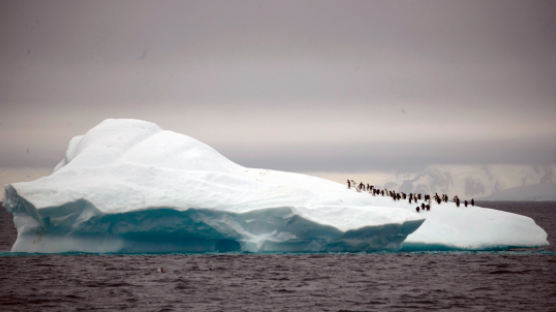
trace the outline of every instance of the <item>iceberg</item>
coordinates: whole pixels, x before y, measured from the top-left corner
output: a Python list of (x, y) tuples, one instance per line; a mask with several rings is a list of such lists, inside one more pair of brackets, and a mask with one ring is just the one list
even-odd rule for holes
[(14, 252), (216, 252), (238, 251), (259, 252), (311, 252), (397, 250), (401, 248), (432, 248), (439, 245), (451, 248), (476, 249), (506, 247), (528, 247), (548, 245), (546, 232), (527, 217), (478, 207), (460, 208), (446, 204), (418, 214), (409, 203), (355, 191), (335, 182), (302, 174), (263, 169), (246, 168), (228, 159), (209, 146), (191, 137), (162, 129), (152, 122), (127, 119), (106, 119), (85, 134), (71, 139), (64, 157), (49, 175), (30, 182), (13, 183), (5, 187), (4, 206), (13, 216), (18, 235), (12, 248)]

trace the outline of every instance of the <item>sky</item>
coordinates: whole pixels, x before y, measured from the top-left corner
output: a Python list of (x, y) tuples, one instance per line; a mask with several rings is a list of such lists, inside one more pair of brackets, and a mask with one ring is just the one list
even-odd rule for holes
[(235, 162), (248, 166), (306, 172), (396, 172), (417, 171), (434, 164), (473, 165), (496, 164), (539, 165), (556, 164), (556, 1), (152, 1), (0, 1), (0, 182), (34, 178), (48, 172), (63, 156), (70, 138), (86, 131), (106, 118), (137, 118), (155, 122), (163, 128), (190, 135), (210, 145)]

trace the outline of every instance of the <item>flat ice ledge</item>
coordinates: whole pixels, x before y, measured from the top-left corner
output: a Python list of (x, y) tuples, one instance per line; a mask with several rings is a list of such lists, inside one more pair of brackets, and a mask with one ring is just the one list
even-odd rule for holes
[(475, 250), (503, 249), (514, 247), (540, 247), (549, 245), (547, 232), (537, 225), (533, 219), (525, 216), (493, 209), (477, 207), (458, 207), (450, 203), (439, 207), (432, 211), (426, 211), (421, 214), (427, 219), (417, 231), (409, 235), (403, 245), (404, 250), (412, 250), (419, 249), (423, 250), (446, 249)]

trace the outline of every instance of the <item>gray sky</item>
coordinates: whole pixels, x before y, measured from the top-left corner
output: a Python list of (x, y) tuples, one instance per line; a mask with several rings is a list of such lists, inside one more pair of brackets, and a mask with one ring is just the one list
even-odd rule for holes
[(556, 1), (465, 1), (30, 1), (0, 1), (0, 168), (53, 167), (63, 156), (68, 140), (74, 135), (81, 134), (105, 118), (114, 117), (140, 118), (158, 123), (161, 127), (194, 136), (242, 165), (301, 171), (416, 170), (430, 164), (556, 164)]

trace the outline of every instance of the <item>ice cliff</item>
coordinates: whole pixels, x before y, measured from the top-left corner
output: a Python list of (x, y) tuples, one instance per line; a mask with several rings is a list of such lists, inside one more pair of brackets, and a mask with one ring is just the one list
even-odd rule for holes
[(335, 182), (300, 174), (243, 167), (229, 160), (209, 146), (190, 137), (162, 129), (150, 122), (125, 119), (108, 119), (88, 131), (85, 135), (74, 137), (70, 142), (65, 156), (50, 175), (31, 182), (6, 185), (4, 207), (13, 214), (18, 236), (11, 251), (32, 252), (57, 252), (74, 251), (97, 252), (162, 252), (179, 251), (196, 252), (219, 251), (362, 251), (401, 248), (403, 244), (420, 248), (440, 245), (455, 248), (475, 249), (511, 246), (525, 247), (547, 245), (546, 233), (528, 217), (482, 208), (456, 208), (446, 204), (421, 214), (415, 213), (412, 206), (386, 197), (372, 197), (369, 193), (355, 191)]

